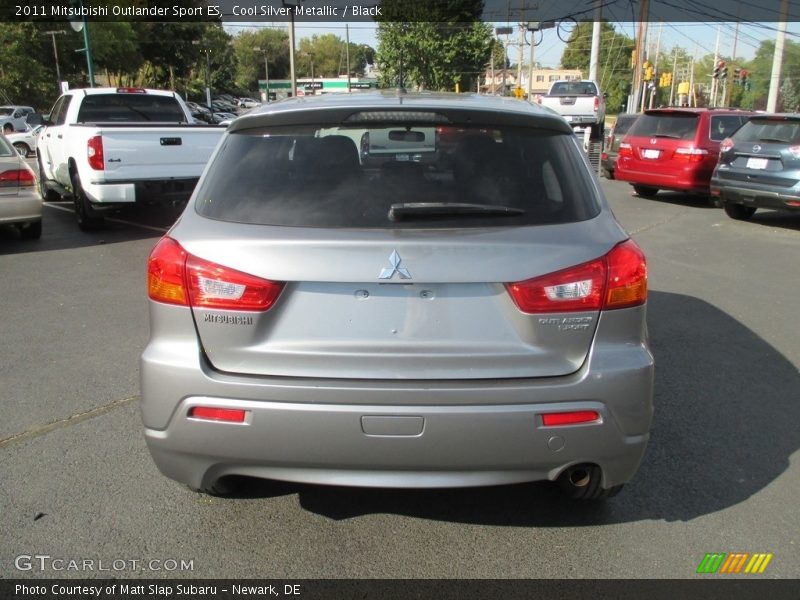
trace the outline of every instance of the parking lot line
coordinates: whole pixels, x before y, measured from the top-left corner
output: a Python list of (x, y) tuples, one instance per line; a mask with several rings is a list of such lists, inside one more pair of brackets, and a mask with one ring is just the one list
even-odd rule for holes
[[(131, 221), (113, 218), (106, 218), (107, 221), (130, 226), (136, 227), (161, 233), (167, 233), (168, 228), (159, 227), (142, 224)], [(66, 204), (71, 205), (71, 202), (44, 202), (44, 206), (55, 209), (71, 213), (75, 211), (64, 206), (60, 206), (60, 204)]]

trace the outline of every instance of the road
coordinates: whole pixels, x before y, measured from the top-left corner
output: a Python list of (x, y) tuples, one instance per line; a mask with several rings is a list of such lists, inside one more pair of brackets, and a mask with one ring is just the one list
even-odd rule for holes
[(147, 572), (128, 566), (111, 574), (120, 577), (463, 577), (540, 578), (611, 577), (692, 578), (706, 552), (770, 552), (775, 555), (763, 577), (800, 577), (800, 511), (796, 510), (800, 480), (800, 337), (798, 331), (800, 217), (760, 210), (752, 222), (736, 222), (696, 198), (665, 194), (655, 201), (632, 197), (626, 183), (602, 182), (617, 217), (646, 251), (650, 267), (649, 328), (656, 360), (656, 413), (651, 443), (639, 473), (620, 495), (602, 506), (569, 505), (545, 483), (467, 490), (429, 491), (366, 490), (255, 482), (241, 498), (219, 499), (196, 494), (158, 474), (145, 447), (138, 411), (138, 357), (148, 338), (145, 263), (148, 252), (175, 216), (168, 211), (145, 219), (140, 213), (125, 215), (98, 233), (84, 234), (77, 230), (68, 204), (46, 205), (42, 240), (24, 241), (11, 229), (0, 229), (0, 305), (4, 314), (0, 348), (0, 539), (0, 577), (106, 576), (110, 573), (42, 570), (17, 571), (15, 557), (40, 553), (69, 560), (192, 560), (192, 570)]

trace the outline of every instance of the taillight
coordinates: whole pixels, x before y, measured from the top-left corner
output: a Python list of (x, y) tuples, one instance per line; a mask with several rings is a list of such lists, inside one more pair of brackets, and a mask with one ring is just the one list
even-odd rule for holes
[(606, 255), (595, 260), (553, 273), (521, 282), (505, 284), (512, 299), (521, 311), (530, 314), (592, 311), (625, 308), (643, 304), (647, 297), (647, 277), (646, 260), (640, 248), (630, 239), (616, 246)]
[(128, 87), (118, 87), (116, 91), (119, 93), (128, 93), (145, 94), (147, 93), (144, 88)]
[(673, 158), (690, 162), (702, 162), (709, 152), (705, 149), (685, 147), (678, 147), (673, 154)]
[(623, 157), (633, 157), (633, 153), (632, 146), (628, 143), (620, 143), (618, 150), (618, 157), (622, 158)]
[(792, 155), (794, 159), (800, 159), (800, 145), (794, 145), (796, 146), (791, 146), (787, 149)]
[(102, 137), (100, 136), (92, 136), (87, 142), (87, 154), (89, 166), (95, 170), (104, 170), (104, 157)]
[(265, 311), (273, 306), (283, 287), (283, 283), (270, 281), (204, 260), (187, 253), (178, 242), (165, 236), (155, 246), (148, 261), (148, 294), (151, 299), (169, 304), (225, 310), (246, 311)]
[(608, 153), (606, 152), (602, 152), (601, 155), (601, 160), (605, 161), (608, 160)]
[(35, 175), (28, 169), (12, 169), (1, 172), (0, 175), (0, 187), (8, 187), (31, 186), (35, 185)]
[(720, 144), (720, 152), (727, 152), (731, 150), (734, 146), (734, 141), (730, 138), (725, 138)]
[(599, 96), (595, 96), (594, 99), (594, 112), (598, 112), (600, 108), (600, 98)]

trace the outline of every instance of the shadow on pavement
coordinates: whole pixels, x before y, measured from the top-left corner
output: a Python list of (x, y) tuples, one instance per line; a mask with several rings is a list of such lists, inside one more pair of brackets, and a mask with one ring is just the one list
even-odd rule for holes
[(649, 520), (686, 521), (737, 505), (767, 487), (789, 466), (789, 458), (800, 446), (800, 405), (797, 401), (800, 382), (797, 367), (742, 324), (710, 304), (689, 296), (651, 291), (648, 318), (653, 351), (656, 358), (656, 412), (649, 448), (638, 474), (618, 496), (599, 506), (568, 502), (548, 483), (452, 490), (390, 490), (315, 486), (250, 480), (239, 498), (270, 497), (297, 493), (303, 508), (336, 520), (377, 513), (391, 513), (420, 518), (474, 524), (546, 527), (577, 526)]

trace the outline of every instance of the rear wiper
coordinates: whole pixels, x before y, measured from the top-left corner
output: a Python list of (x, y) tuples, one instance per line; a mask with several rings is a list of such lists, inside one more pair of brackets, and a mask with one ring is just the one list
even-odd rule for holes
[(659, 133), (661, 134), (654, 134), (653, 137), (660, 138), (681, 139), (683, 135), (667, 134)]
[(496, 216), (515, 216), (525, 214), (524, 210), (519, 208), (503, 206), (483, 204), (437, 202), (420, 202), (418, 203), (399, 203), (391, 205), (388, 215), (390, 220), (399, 220), (407, 217), (436, 216), (477, 215)]
[(789, 140), (774, 138), (759, 138), (760, 143), (761, 142), (765, 142), (784, 143), (789, 143)]

